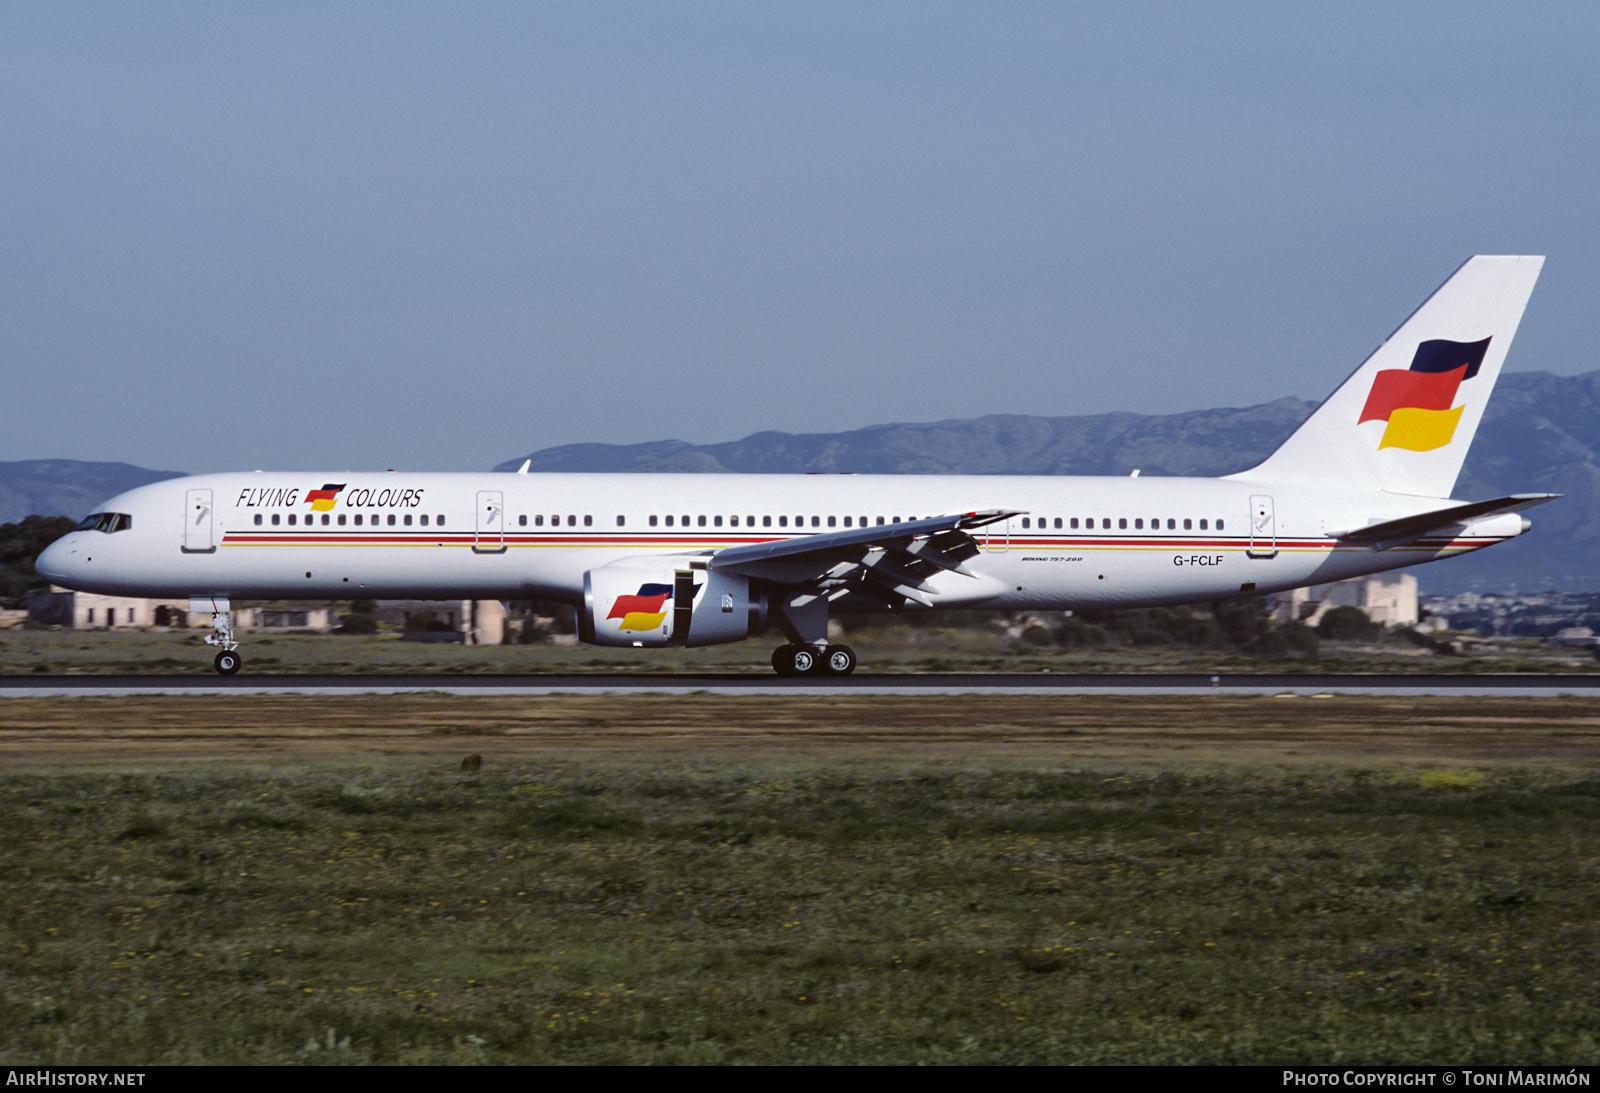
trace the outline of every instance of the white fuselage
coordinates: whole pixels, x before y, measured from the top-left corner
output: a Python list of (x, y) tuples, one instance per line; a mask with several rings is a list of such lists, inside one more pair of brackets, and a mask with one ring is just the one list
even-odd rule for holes
[[(983, 551), (966, 564), (973, 575), (942, 573), (931, 579), (933, 608), (1068, 609), (1167, 605), (1281, 590), (1405, 566), (1488, 546), (1522, 531), (1520, 516), (1500, 516), (1380, 551), (1333, 541), (1327, 533), (1437, 509), (1441, 500), (1384, 493), (1319, 490), (1240, 479), (813, 475), (258, 473), (172, 479), (129, 491), (106, 503), (105, 510), (130, 517), (123, 531), (73, 531), (39, 558), (38, 571), (60, 585), (85, 591), (136, 596), (227, 596), (234, 599), (321, 598), (551, 599), (581, 604), (585, 572), (628, 557), (711, 553), (730, 546), (974, 510), (1008, 508), (1026, 513), (975, 532)], [(331, 499), (307, 499), (326, 486), (340, 486)]]

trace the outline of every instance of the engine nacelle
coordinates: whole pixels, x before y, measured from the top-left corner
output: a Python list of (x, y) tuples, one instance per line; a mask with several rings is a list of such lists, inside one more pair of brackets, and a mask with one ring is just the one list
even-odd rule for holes
[(594, 645), (659, 647), (672, 645), (705, 646), (742, 640), (765, 631), (769, 600), (765, 591), (751, 591), (749, 579), (708, 570), (704, 558), (667, 556), (628, 559), (587, 571), (584, 580), (584, 606), (577, 611), (579, 640)]

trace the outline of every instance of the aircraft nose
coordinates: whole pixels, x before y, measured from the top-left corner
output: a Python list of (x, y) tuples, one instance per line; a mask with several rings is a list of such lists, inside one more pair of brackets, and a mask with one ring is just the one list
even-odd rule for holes
[(64, 537), (44, 549), (38, 557), (35, 563), (36, 572), (54, 584), (64, 585), (68, 583), (74, 568), (72, 564), (75, 553)]

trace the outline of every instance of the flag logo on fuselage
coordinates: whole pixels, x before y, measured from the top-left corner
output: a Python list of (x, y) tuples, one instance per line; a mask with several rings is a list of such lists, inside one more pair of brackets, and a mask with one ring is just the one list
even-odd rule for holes
[(1421, 342), (1409, 370), (1389, 369), (1378, 371), (1357, 424), (1376, 419), (1388, 422), (1378, 448), (1396, 447), (1413, 451), (1427, 451), (1442, 447), (1451, 441), (1465, 405), (1453, 406), (1459, 386), (1477, 376), (1491, 339), (1487, 338), (1477, 342), (1464, 343), (1438, 339)]
[(332, 510), (335, 506), (338, 494), (344, 489), (346, 484), (324, 484), (321, 489), (307, 491), (305, 501), (311, 505), (313, 511), (323, 512)]

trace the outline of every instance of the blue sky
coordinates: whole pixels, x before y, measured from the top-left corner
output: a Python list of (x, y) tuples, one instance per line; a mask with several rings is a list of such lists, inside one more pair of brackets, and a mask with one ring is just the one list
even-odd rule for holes
[(1600, 7), (1571, 4), (225, 4), (11, 4), (0, 7), (0, 355), (8, 404), (0, 459), (79, 458), (185, 470), (350, 468), (479, 469), (531, 449), (575, 441), (726, 440), (764, 429), (809, 432), (994, 413), (1162, 412), (1324, 395), (1470, 253), (1543, 253), (1551, 256), (1507, 367), (1573, 373), (1597, 369), (1591, 318), (1600, 287), (1594, 179), (1600, 178)]

